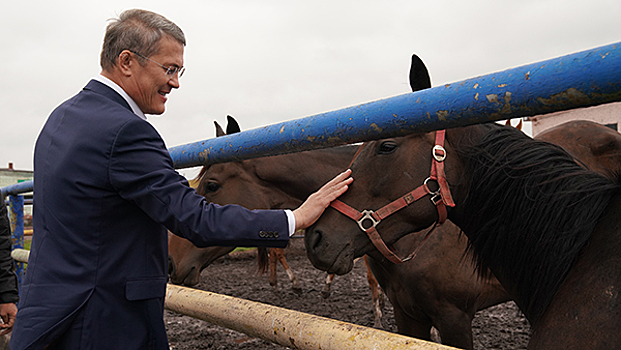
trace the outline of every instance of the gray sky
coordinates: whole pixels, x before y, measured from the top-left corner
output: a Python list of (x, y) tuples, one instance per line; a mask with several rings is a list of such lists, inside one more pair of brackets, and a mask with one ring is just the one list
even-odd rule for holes
[(2, 51), (0, 105), (2, 135), (0, 139), (0, 168), (11, 162), (20, 170), (31, 170), (33, 146), (40, 129), (53, 108), (82, 89), (89, 79), (99, 73), (99, 53), (107, 20), (130, 8), (144, 8), (160, 13), (175, 22), (184, 30), (188, 43), (185, 52), (186, 73), (181, 80), (181, 88), (170, 95), (165, 114), (149, 117), (169, 147), (214, 137), (214, 119), (224, 125), (227, 113), (237, 118), (243, 130), (303, 117), (409, 92), (408, 75), (411, 53), (417, 53), (428, 66), (434, 87), (522, 65), (621, 41), (621, 0), (458, 1), (370, 0), (256, 1), (214, 0), (208, 1), (114, 0), (100, 1), (29, 1), (5, 1), (0, 12), (0, 47)]

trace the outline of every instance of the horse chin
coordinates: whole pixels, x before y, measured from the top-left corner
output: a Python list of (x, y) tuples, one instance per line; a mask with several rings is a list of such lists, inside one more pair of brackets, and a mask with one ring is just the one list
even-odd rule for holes
[(346, 253), (348, 254), (342, 254), (338, 255), (336, 259), (332, 265), (325, 271), (330, 274), (343, 275), (349, 273), (353, 269), (354, 261), (353, 254)]
[(308, 240), (308, 234), (305, 239), (306, 241), (307, 255), (312, 264), (318, 269), (325, 271), (330, 274), (342, 275), (351, 271), (353, 267), (354, 257), (354, 252), (350, 244), (344, 245), (339, 251), (335, 252), (334, 251), (330, 252), (320, 249), (308, 249), (313, 245)]
[(183, 274), (179, 273), (179, 271), (175, 271), (170, 277), (170, 281), (174, 284), (178, 285), (182, 285), (190, 287), (197, 285), (200, 281), (200, 270), (193, 266), (191, 267), (187, 273)]

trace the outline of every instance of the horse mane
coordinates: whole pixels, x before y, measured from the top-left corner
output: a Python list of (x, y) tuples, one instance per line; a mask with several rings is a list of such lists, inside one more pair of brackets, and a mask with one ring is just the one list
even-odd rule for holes
[(612, 197), (618, 193), (621, 185), (619, 178), (615, 181), (579, 166), (569, 154), (561, 148), (547, 142), (534, 140), (516, 129), (495, 124), (486, 124), (479, 127), (486, 131), (480, 141), (468, 147), (458, 147), (459, 154), (465, 161), (467, 174), (471, 174), (470, 187), (462, 207), (460, 225), (469, 238), (469, 250), (473, 252), (475, 265), (482, 276), (490, 269), (511, 284), (508, 289), (516, 293), (517, 300), (531, 322), (538, 320), (546, 309), (577, 259)]

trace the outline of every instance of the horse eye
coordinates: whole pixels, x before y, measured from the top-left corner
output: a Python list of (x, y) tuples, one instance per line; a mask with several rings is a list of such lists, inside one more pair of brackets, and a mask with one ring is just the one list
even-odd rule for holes
[(207, 193), (212, 193), (218, 191), (221, 187), (220, 185), (214, 182), (208, 182), (205, 187)]
[(389, 154), (393, 152), (397, 149), (397, 145), (395, 142), (389, 141), (385, 141), (387, 142), (384, 142), (380, 145), (377, 153), (380, 154)]

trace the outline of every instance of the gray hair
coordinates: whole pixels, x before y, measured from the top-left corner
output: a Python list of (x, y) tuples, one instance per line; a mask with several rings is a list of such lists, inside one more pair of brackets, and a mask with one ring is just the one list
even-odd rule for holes
[[(184, 46), (186, 45), (185, 37), (183, 31), (175, 24), (161, 15), (150, 11), (139, 9), (132, 9), (122, 12), (118, 19), (112, 19), (112, 22), (107, 26), (100, 58), (100, 65), (105, 70), (110, 70), (116, 66), (118, 57), (123, 50), (128, 50), (136, 52), (147, 57), (157, 53), (159, 47), (157, 43), (164, 35), (168, 35), (180, 43)], [(146, 60), (140, 59), (142, 64), (146, 64)]]

